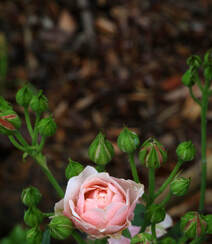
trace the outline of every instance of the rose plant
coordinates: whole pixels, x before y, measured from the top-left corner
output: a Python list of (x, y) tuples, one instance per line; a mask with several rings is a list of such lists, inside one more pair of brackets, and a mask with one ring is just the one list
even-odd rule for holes
[[(29, 228), (26, 234), (27, 242), (35, 244), (49, 244), (51, 238), (62, 240), (71, 235), (77, 243), (83, 244), (88, 243), (103, 244), (107, 243), (112, 244), (138, 243), (149, 244), (182, 244), (188, 241), (194, 244), (203, 243), (209, 234), (212, 234), (212, 215), (203, 215), (205, 200), (207, 165), (206, 154), (206, 117), (209, 97), (212, 93), (211, 85), (212, 75), (212, 50), (208, 50), (204, 58), (204, 63), (198, 55), (191, 56), (187, 62), (189, 67), (182, 79), (183, 84), (187, 86), (193, 99), (201, 107), (201, 136), (202, 168), (199, 212), (195, 211), (189, 212), (182, 217), (181, 223), (176, 225), (170, 232), (165, 229), (172, 226), (172, 219), (166, 214), (165, 207), (173, 195), (180, 197), (187, 194), (191, 179), (179, 177), (182, 165), (194, 159), (196, 150), (192, 142), (188, 141), (181, 143), (176, 150), (177, 162), (173, 170), (160, 187), (156, 190), (156, 178), (155, 171), (167, 162), (167, 153), (163, 145), (154, 138), (149, 138), (140, 145), (140, 140), (137, 134), (125, 127), (118, 136), (117, 145), (121, 151), (127, 154), (133, 180), (120, 179), (109, 175), (106, 171), (107, 164), (113, 160), (114, 149), (112, 144), (101, 131), (89, 146), (88, 157), (94, 163), (96, 167), (86, 166), (70, 159), (65, 172), (68, 182), (65, 192), (59, 184), (48, 167), (47, 158), (43, 153), (43, 149), (47, 137), (52, 136), (56, 130), (56, 124), (52, 116), (48, 116), (48, 101), (41, 91), (37, 91), (28, 84), (18, 91), (16, 98), (17, 103), (23, 108), (26, 124), (31, 139), (29, 143), (21, 133), (20, 128), (22, 123), (20, 118), (15, 112), (12, 107), (4, 98), (0, 96), (0, 133), (7, 135), (11, 143), (18, 149), (23, 152), (23, 159), (26, 160), (27, 156), (31, 156), (40, 167), (58, 194), (60, 200), (54, 205), (54, 213), (45, 213), (37, 207), (42, 197), (40, 191), (32, 186), (23, 190), (21, 197), (22, 201), (28, 209), (25, 211), (24, 218), (25, 223)], [(138, 148), (138, 158), (141, 164), (139, 168), (146, 167), (148, 171), (148, 186), (144, 188), (140, 180), (134, 157)], [(193, 93), (192, 88), (194, 84), (198, 86), (202, 94), (202, 99), (197, 98)], [(169, 187), (168, 195), (160, 202), (156, 199)], [(204, 82), (199, 79), (199, 68), (203, 68)], [(32, 123), (29, 111), (35, 112), (35, 121)], [(46, 217), (50, 223), (42, 222)], [(46, 113), (44, 118), (41, 116)]]

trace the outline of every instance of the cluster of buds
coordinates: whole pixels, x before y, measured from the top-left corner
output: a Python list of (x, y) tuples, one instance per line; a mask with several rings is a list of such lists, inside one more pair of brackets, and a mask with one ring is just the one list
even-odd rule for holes
[(32, 110), (33, 111), (39, 114), (43, 113), (43, 112), (47, 111), (48, 107), (48, 99), (42, 94), (42, 90), (37, 93), (36, 93), (30, 85), (31, 84), (27, 84), (17, 92), (16, 97), (16, 101), (19, 105), (25, 107), (23, 108), (27, 108), (30, 106)]
[(185, 86), (190, 87), (191, 87), (196, 83), (199, 78), (198, 70), (200, 67), (202, 63), (201, 58), (197, 55), (193, 55), (187, 59), (187, 63), (189, 67), (189, 68), (184, 74), (182, 77), (182, 82)]
[(22, 201), (28, 208), (25, 212), (24, 217), (24, 221), (31, 229), (28, 230), (26, 235), (28, 243), (33, 243), (38, 244), (36, 243), (41, 243), (42, 236), (42, 232), (40, 229), (39, 225), (42, 223), (44, 216), (43, 214), (37, 207), (42, 197), (40, 191), (36, 188), (32, 186), (23, 190), (21, 195), (21, 199)]
[(164, 163), (167, 161), (167, 153), (162, 144), (157, 141), (156, 139), (150, 138), (144, 142), (141, 147), (141, 149), (139, 152), (139, 159), (143, 165), (144, 165), (148, 168), (158, 168)]

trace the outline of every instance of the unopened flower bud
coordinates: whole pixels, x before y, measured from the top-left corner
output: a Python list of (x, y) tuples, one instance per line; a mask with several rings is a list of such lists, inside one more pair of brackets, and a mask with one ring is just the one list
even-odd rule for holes
[(212, 214), (210, 214), (205, 216), (204, 217), (204, 218), (207, 224), (207, 232), (206, 230), (207, 234), (212, 234)]
[(48, 100), (42, 93), (42, 92), (41, 90), (38, 94), (33, 96), (30, 103), (31, 109), (35, 112), (40, 114), (41, 113), (45, 112), (48, 108)]
[(164, 208), (158, 204), (152, 204), (147, 210), (146, 215), (147, 213), (147, 219), (151, 222), (149, 223), (156, 224), (162, 222), (164, 220), (166, 213)]
[(178, 158), (182, 160), (183, 161), (190, 161), (194, 159), (196, 151), (194, 146), (192, 142), (190, 141), (186, 141), (181, 143), (180, 143), (177, 148), (176, 151)]
[(162, 164), (166, 162), (167, 158), (167, 153), (162, 145), (156, 140), (152, 138), (150, 138), (144, 142), (141, 147), (139, 154), (139, 159), (143, 165), (144, 165), (148, 168), (159, 168)]
[(197, 70), (192, 67), (190, 68), (186, 71), (182, 77), (182, 82), (185, 86), (190, 87), (192, 87), (196, 82), (198, 78), (198, 74)]
[(31, 207), (26, 211), (25, 212), (24, 217), (24, 221), (28, 226), (33, 227), (39, 224), (43, 221), (43, 216), (42, 212), (37, 208), (35, 207)]
[(88, 151), (88, 155), (90, 159), (91, 160), (97, 164), (102, 165), (104, 165), (111, 161), (114, 154), (114, 150), (112, 144), (106, 139), (104, 135), (100, 132), (93, 141), (89, 147)]
[(200, 67), (202, 62), (200, 56), (196, 55), (194, 55), (190, 56), (187, 60), (187, 64), (192, 67), (197, 68), (199, 68)]
[(206, 53), (204, 57), (204, 64), (205, 66), (212, 65), (212, 49), (209, 49)]
[(73, 228), (72, 223), (67, 217), (60, 215), (62, 216), (57, 216), (53, 217), (50, 223), (49, 224), (50, 233), (53, 238), (61, 240), (68, 238), (71, 234)]
[(134, 152), (139, 145), (139, 138), (136, 133), (131, 131), (127, 128), (125, 127), (121, 132), (119, 136), (118, 137), (117, 143), (120, 150), (127, 153), (131, 153)]
[(158, 243), (160, 244), (176, 244), (177, 243), (174, 239), (170, 237), (167, 237), (165, 238)]
[(1, 112), (0, 115), (0, 133), (8, 135), (12, 134), (18, 129), (21, 127), (21, 121), (18, 115), (12, 110), (6, 110), (8, 111)]
[(152, 235), (148, 233), (144, 233), (146, 232), (138, 234), (131, 239), (131, 244), (151, 244), (153, 239)]
[(30, 187), (29, 187), (23, 190), (21, 195), (21, 199), (24, 204), (29, 207), (37, 205), (40, 201), (42, 196), (41, 195), (40, 191), (36, 188), (32, 186)]
[(42, 232), (38, 226), (34, 227), (30, 229), (26, 232), (26, 237), (27, 243), (29, 242), (31, 244), (40, 244), (42, 240)]
[(67, 179), (70, 179), (71, 177), (79, 175), (83, 170), (84, 169), (83, 165), (78, 162), (74, 161), (71, 159), (69, 159), (69, 163), (67, 167), (66, 166), (65, 174)]
[(170, 189), (173, 195), (180, 196), (184, 196), (188, 191), (190, 184), (190, 180), (191, 182), (190, 178), (188, 178), (180, 177), (175, 179), (171, 182)]
[(56, 124), (52, 117), (51, 116), (46, 118), (41, 119), (38, 125), (38, 129), (41, 136), (48, 137), (49, 137), (55, 134), (56, 130)]
[(16, 95), (16, 102), (20, 105), (24, 107), (28, 107), (31, 100), (33, 96), (33, 93), (29, 86), (30, 85), (25, 85), (24, 87), (19, 90), (18, 91)]
[(205, 79), (211, 81), (212, 79), (212, 65), (209, 65), (205, 67), (204, 70), (204, 75)]
[(191, 212), (187, 212), (181, 219), (180, 225), (181, 229), (182, 232), (189, 238), (194, 239), (198, 237), (206, 232), (207, 224), (207, 223), (204, 219), (198, 212), (192, 211)]

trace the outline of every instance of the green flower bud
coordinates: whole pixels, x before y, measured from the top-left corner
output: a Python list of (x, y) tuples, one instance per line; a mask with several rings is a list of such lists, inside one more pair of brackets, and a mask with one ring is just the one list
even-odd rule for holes
[(67, 179), (70, 179), (71, 177), (79, 175), (83, 170), (84, 169), (83, 165), (78, 162), (74, 161), (71, 159), (69, 159), (69, 163), (67, 167), (66, 166), (65, 174)]
[(194, 55), (190, 56), (187, 60), (187, 64), (192, 67), (197, 68), (199, 68), (201, 66), (202, 62), (200, 56), (196, 55)]
[(164, 163), (167, 161), (167, 153), (162, 145), (156, 139), (150, 138), (144, 142), (141, 147), (139, 154), (139, 159), (143, 165), (144, 165), (148, 168), (158, 168)]
[(158, 243), (160, 244), (177, 244), (177, 243), (174, 239), (170, 237), (167, 237), (165, 238)]
[(106, 140), (104, 135), (100, 132), (93, 141), (89, 147), (88, 151), (88, 155), (90, 159), (91, 160), (97, 164), (102, 165), (104, 165), (111, 161), (114, 154), (114, 150), (112, 144), (107, 140)]
[(147, 233), (141, 233), (139, 234), (138, 234), (131, 239), (131, 244), (151, 244), (153, 240), (153, 238), (151, 234)]
[(11, 105), (1, 96), (0, 97), (0, 111), (3, 112), (7, 110), (12, 110), (13, 109)]
[(55, 134), (56, 130), (56, 124), (52, 117), (51, 116), (46, 118), (41, 119), (39, 123), (38, 124), (38, 128), (40, 135), (45, 137), (49, 137)]
[(210, 65), (211, 67), (212, 63), (212, 49), (209, 49), (206, 53), (204, 57), (204, 65), (206, 66)]
[(165, 209), (158, 204), (153, 204), (147, 209), (146, 216), (147, 214), (147, 219), (151, 222), (149, 223), (155, 224), (159, 223), (164, 220), (166, 214)]
[(21, 195), (21, 199), (24, 204), (29, 207), (31, 207), (38, 204), (40, 201), (42, 196), (39, 190), (36, 188), (32, 186), (30, 187), (29, 187), (23, 190)]
[(209, 65), (205, 67), (204, 72), (204, 76), (206, 80), (210, 80), (211, 82), (212, 78), (212, 65)]
[(43, 216), (42, 212), (37, 208), (35, 207), (31, 207), (26, 211), (25, 212), (24, 217), (24, 221), (28, 226), (33, 227), (40, 224), (43, 220)]
[(170, 189), (173, 195), (180, 196), (184, 196), (188, 191), (190, 184), (190, 180), (191, 182), (190, 178), (188, 178), (180, 177), (175, 179), (171, 182)]
[(131, 131), (127, 128), (125, 127), (121, 132), (119, 136), (118, 137), (117, 143), (120, 150), (127, 153), (131, 153), (134, 152), (139, 145), (139, 138), (136, 133)]
[(181, 219), (180, 226), (182, 232), (189, 238), (194, 239), (198, 237), (206, 232), (207, 224), (202, 215), (201, 216), (198, 212), (192, 211), (191, 212), (187, 212)]
[(29, 86), (30, 85), (25, 85), (24, 87), (19, 90), (18, 91), (16, 95), (16, 101), (19, 105), (24, 107), (28, 107), (31, 100), (33, 96), (33, 93)]
[(204, 218), (207, 224), (207, 234), (212, 234), (212, 214), (210, 214), (205, 216), (204, 217)]
[(12, 134), (18, 129), (21, 127), (21, 121), (18, 115), (12, 110), (6, 110), (8, 111), (1, 112), (0, 115), (0, 133), (8, 135)]
[(191, 87), (195, 84), (197, 79), (198, 79), (198, 73), (193, 67), (191, 68), (190, 68), (186, 71), (182, 77), (182, 82), (185, 86), (190, 87)]
[(26, 234), (26, 238), (28, 242), (27, 243), (29, 242), (31, 244), (40, 244), (42, 240), (42, 233), (39, 227), (37, 226), (35, 227), (34, 227), (28, 230)]
[(177, 148), (176, 151), (178, 158), (182, 160), (183, 161), (190, 161), (194, 159), (196, 151), (194, 146), (192, 142), (190, 141), (186, 141), (181, 143), (180, 143)]
[(38, 94), (33, 96), (30, 103), (31, 109), (35, 112), (40, 113), (38, 114), (45, 112), (48, 108), (48, 100), (42, 93), (42, 89)]
[(50, 233), (53, 238), (61, 240), (68, 238), (71, 234), (73, 228), (72, 223), (67, 217), (60, 215), (61, 216), (56, 216), (52, 218), (51, 222), (49, 224)]

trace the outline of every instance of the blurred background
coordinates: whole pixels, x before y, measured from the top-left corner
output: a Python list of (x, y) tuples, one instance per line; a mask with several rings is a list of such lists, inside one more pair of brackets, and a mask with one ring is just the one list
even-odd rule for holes
[[(7, 71), (0, 84), (0, 93), (14, 105), (14, 109), (23, 117), (23, 111), (15, 102), (16, 91), (28, 80), (38, 89), (43, 89), (49, 101), (49, 109), (53, 115), (58, 126), (56, 134), (48, 140), (44, 151), (48, 157), (49, 166), (65, 190), (66, 184), (64, 172), (69, 157), (86, 165), (91, 163), (88, 158), (87, 151), (89, 144), (101, 129), (114, 146), (116, 154), (112, 162), (108, 165), (107, 170), (115, 177), (132, 178), (126, 155), (122, 154), (117, 147), (116, 140), (124, 124), (138, 133), (142, 142), (150, 136), (156, 137), (168, 151), (169, 160), (157, 173), (157, 181), (158, 187), (175, 166), (176, 158), (175, 149), (179, 142), (191, 139), (197, 148), (197, 155), (194, 161), (185, 165), (183, 173), (194, 178), (190, 193), (185, 197), (175, 199), (168, 205), (168, 211), (176, 222), (186, 211), (197, 209), (199, 197), (200, 123), (200, 109), (189, 96), (188, 89), (181, 84), (181, 78), (186, 69), (186, 58), (192, 54), (203, 55), (212, 45), (212, 0), (163, 0), (91, 0), (0, 0), (0, 53), (5, 56)], [(1, 155), (0, 170), (0, 238), (6, 236), (16, 224), (23, 224), (24, 207), (20, 200), (22, 189), (30, 185), (38, 187), (43, 195), (40, 207), (43, 211), (52, 211), (55, 202), (59, 200), (55, 192), (37, 165), (29, 158), (23, 163), (21, 153), (12, 147), (7, 137), (0, 135), (0, 151)], [(212, 165), (212, 107), (209, 103), (208, 120), (208, 151), (209, 165)], [(207, 213), (212, 213), (212, 169), (209, 170), (206, 209)], [(141, 182), (147, 183), (147, 171), (139, 166), (139, 162), (136, 157)], [(21, 129), (25, 137), (29, 138), (24, 124)], [(198, 89), (193, 89), (198, 97)]]

